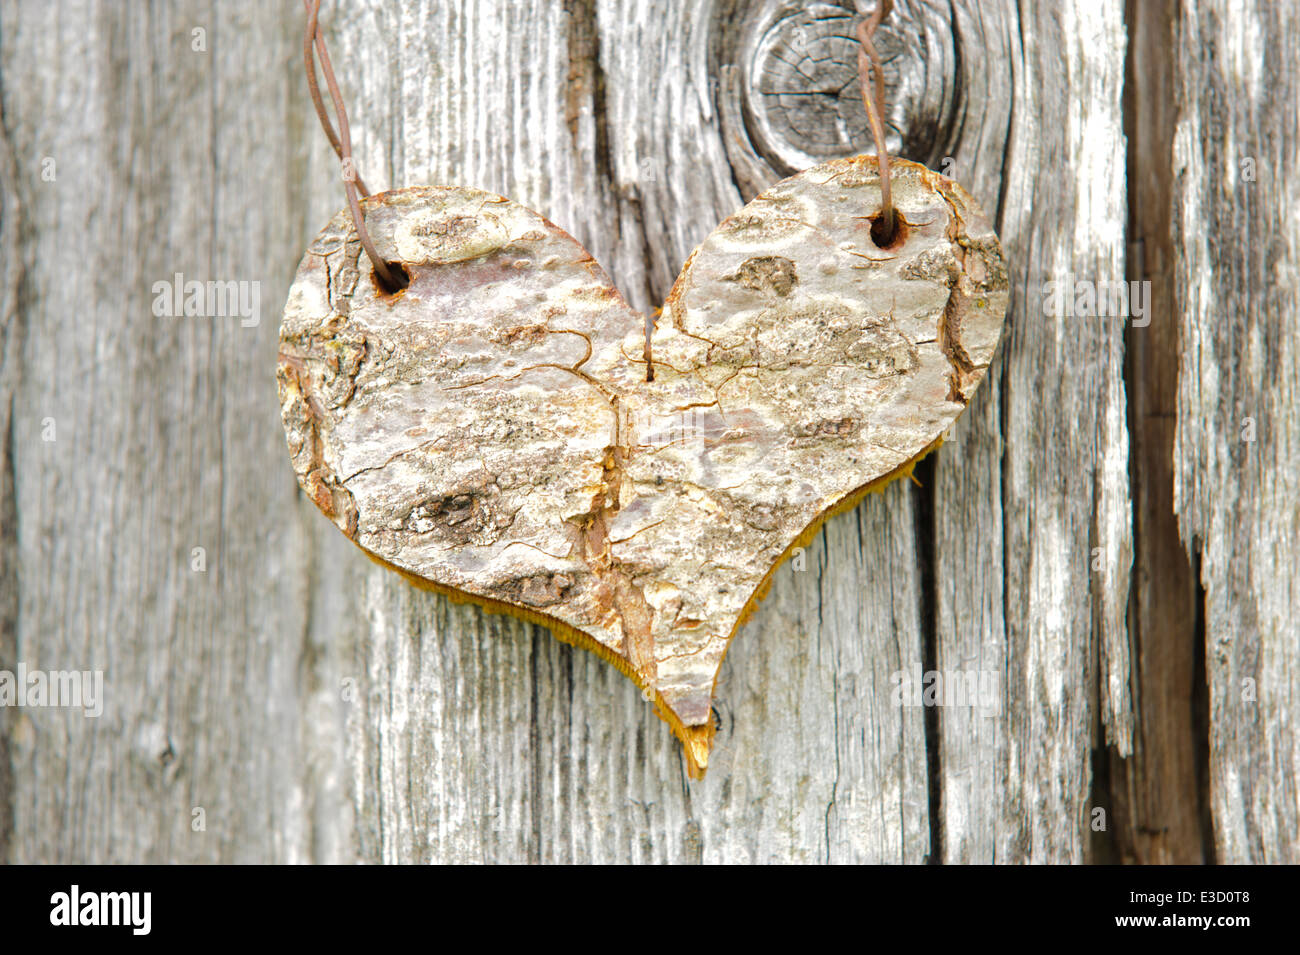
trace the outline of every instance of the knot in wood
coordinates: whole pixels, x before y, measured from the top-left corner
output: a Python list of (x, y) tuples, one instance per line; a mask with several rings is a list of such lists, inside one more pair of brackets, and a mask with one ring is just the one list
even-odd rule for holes
[[(744, 59), (748, 73), (745, 118), (747, 133), (756, 150), (783, 173), (808, 167), (829, 158), (875, 151), (862, 98), (858, 62), (859, 45), (853, 31), (860, 15), (849, 5), (783, 2), (762, 4)], [(885, 67), (887, 95), (887, 139), (890, 152), (897, 152), (903, 142), (896, 129), (899, 112), (892, 101), (899, 84), (895, 66), (900, 43), (887, 21), (875, 34)]]

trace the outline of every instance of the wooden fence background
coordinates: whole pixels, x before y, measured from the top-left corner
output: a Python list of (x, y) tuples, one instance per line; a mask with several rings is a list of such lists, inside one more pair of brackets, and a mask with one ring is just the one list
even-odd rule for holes
[[(629, 681), (539, 628), (425, 595), (368, 562), (298, 493), (283, 443), (274, 380), (279, 312), (298, 258), (343, 200), (338, 171), (305, 92), (299, 2), (1, 0), (0, 46), (0, 668), (103, 669), (105, 710), (0, 708), (0, 858), (13, 862), (803, 861), (950, 862), (1299, 862), (1300, 674), (1300, 371), (1295, 340), (1300, 269), (1300, 10), (1262, 0), (900, 0), (883, 29), (895, 141), (903, 155), (955, 176), (994, 214), (1010, 265), (1012, 307), (997, 361), (950, 443), (918, 470), (920, 485), (898, 484), (824, 527), (802, 573), (787, 566), (728, 656), (719, 690), (720, 737), (706, 781), (687, 781), (676, 743)], [(571, 231), (606, 267), (635, 307), (659, 305), (686, 256), (723, 216), (803, 162), (869, 150), (853, 83), (852, 0), (327, 0), (322, 18), (353, 121), (359, 168), (372, 188), (455, 182), (509, 195)], [(893, 706), (891, 674), (913, 668), (999, 673), (1002, 712)], [(152, 284), (174, 277), (260, 282), (260, 320), (155, 317)], [(1150, 323), (1044, 314), (1045, 282), (1150, 280)]]

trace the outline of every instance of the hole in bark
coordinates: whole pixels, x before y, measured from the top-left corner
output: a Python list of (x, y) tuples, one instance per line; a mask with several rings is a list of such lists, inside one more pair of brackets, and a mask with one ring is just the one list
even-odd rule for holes
[(400, 262), (386, 260), (385, 264), (395, 279), (395, 283), (391, 284), (385, 280), (379, 272), (372, 269), (372, 277), (377, 288), (381, 294), (391, 296), (404, 289), (409, 285), (410, 279), (408, 271)]
[(894, 207), (892, 216), (888, 220), (882, 211), (868, 218), (871, 223), (870, 234), (873, 243), (882, 250), (892, 250), (897, 248), (905, 242), (908, 234), (907, 222), (900, 212)]

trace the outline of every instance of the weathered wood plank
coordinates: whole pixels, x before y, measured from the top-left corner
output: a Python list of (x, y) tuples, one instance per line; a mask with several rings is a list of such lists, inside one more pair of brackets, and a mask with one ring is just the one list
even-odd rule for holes
[(1300, 629), (1295, 610), (1300, 601), (1300, 416), (1296, 415), (1300, 363), (1296, 342), (1300, 311), (1300, 127), (1300, 13), (1293, 4), (1183, 0), (1178, 27), (1176, 98), (1179, 110), (1173, 157), (1175, 262), (1174, 271), (1182, 345), (1175, 455), (1175, 498), (1184, 544), (1199, 553), (1210, 698), (1210, 795), (1218, 862), (1300, 862), (1300, 739), (1293, 717), (1300, 705)]
[[(274, 362), (278, 308), (297, 254), (301, 196), (292, 170), (298, 143), (285, 117), (303, 115), (298, 72), (265, 68), (284, 59), (297, 19), (279, 6), (181, 3), (150, 7), (70, 1), (53, 4), (5, 3), (0, 11), (3, 116), (18, 172), (13, 187), (22, 200), (21, 334), (6, 322), (4, 380), (14, 507), (5, 509), (5, 589), (17, 578), (16, 634), (2, 661), (47, 669), (103, 669), (106, 707), (97, 720), (75, 709), (27, 708), (7, 714), (13, 835), (6, 855), (13, 862), (309, 861), (347, 857), (339, 763), (342, 718), (332, 649), (340, 622), (321, 614), (339, 574), (282, 468), (283, 440), (264, 370)], [(179, 273), (196, 280), (262, 281), (260, 324), (245, 326), (240, 317), (156, 317), (153, 284)], [(206, 52), (192, 49), (194, 29), (205, 30)], [(5, 284), (5, 315), (12, 315), (12, 287)], [(45, 156), (54, 161), (54, 179), (43, 178)], [(207, 569), (191, 569), (200, 546)], [(7, 184), (5, 234), (12, 228)], [(194, 831), (200, 807), (207, 829)]]
[[(17, 188), (17, 165), (4, 125), (0, 122), (0, 669), (13, 672), (17, 664), (16, 630), (17, 626), (19, 563), (12, 438), (12, 418), (13, 400), (20, 379), (21, 321), (20, 298), (24, 257), (21, 243), (20, 224), (22, 215)], [(14, 837), (12, 799), (13, 783), (10, 753), (13, 722), (8, 707), (0, 709), (0, 860), (6, 860)], [(5, 71), (0, 63), (0, 91), (4, 88)], [(0, 45), (2, 49), (4, 20), (0, 20)]]
[(1125, 42), (1121, 3), (1025, 6), (996, 4), (958, 5), (956, 34), (961, 40), (961, 136), (927, 161), (938, 166), (948, 155), (954, 172), (985, 202), (1001, 210), (997, 226), (1009, 258), (1013, 306), (1003, 343), (999, 386), (981, 393), (937, 459), (934, 513), (937, 661), (940, 674), (991, 673), (999, 689), (999, 712), (944, 707), (938, 712), (944, 859), (953, 862), (1083, 861), (1088, 843), (1093, 732), (1099, 718), (1109, 741), (1126, 752), (1131, 735), (1125, 612), (1131, 557), (1124, 394), (1122, 384), (1123, 320), (1045, 315), (1045, 284), (1073, 275), (1093, 283), (1124, 279), (1124, 150), (1121, 103)]
[[(949, 10), (924, 7), (933, 32), (963, 49), (948, 56), (953, 87), (948, 115), (936, 116), (935, 140), (925, 161), (934, 168), (947, 167), (993, 215), (1004, 249), (1016, 249), (1007, 261), (1012, 303), (999, 352), (986, 383), (935, 458), (932, 496), (934, 643), (932, 665), (944, 672), (994, 673), (1000, 706), (980, 708), (947, 708), (935, 711), (937, 737), (930, 740), (941, 783), (937, 796), (944, 862), (1024, 861), (1028, 849), (1013, 841), (1017, 816), (1007, 804), (1007, 793), (1018, 785), (1008, 774), (1015, 713), (1008, 704), (1009, 660), (1005, 583), (1003, 440), (1006, 364), (1014, 327), (1025, 325), (1033, 300), (1025, 301), (1024, 221), (1008, 222), (1001, 201), (1005, 163), (1014, 116), (1013, 99), (1019, 89), (1015, 78), (1023, 74), (1017, 11), (1009, 4), (959, 4)], [(953, 114), (969, 117), (969, 123), (952, 123)]]
[(1191, 557), (1181, 541), (1173, 505), (1173, 447), (1177, 410), (1180, 324), (1174, 315), (1171, 157), (1177, 106), (1174, 96), (1176, 0), (1127, 0), (1126, 13), (1130, 34), (1125, 96), (1129, 197), (1129, 278), (1150, 283), (1151, 321), (1142, 327), (1131, 323), (1126, 341), (1134, 516), (1134, 573), (1129, 605), (1135, 711), (1132, 757), (1125, 759), (1112, 750), (1109, 765), (1118, 858), (1142, 864), (1196, 864), (1205, 860), (1200, 763), (1207, 733), (1198, 718), (1197, 665), (1197, 591)]

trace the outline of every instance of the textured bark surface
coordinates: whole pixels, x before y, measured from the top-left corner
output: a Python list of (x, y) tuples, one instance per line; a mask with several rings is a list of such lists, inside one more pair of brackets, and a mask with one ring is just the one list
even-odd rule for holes
[[(97, 721), (65, 709), (0, 710), (0, 849), (9, 861), (1047, 861), (1097, 858), (1108, 836), (1089, 827), (1110, 796), (1091, 768), (1137, 752), (1126, 611), (1133, 547), (1121, 321), (1046, 316), (1042, 285), (1066, 275), (1111, 282), (1125, 278), (1124, 24), (1121, 3), (900, 0), (882, 29), (893, 137), (905, 156), (959, 180), (991, 215), (1008, 260), (1009, 328), (987, 377), (946, 444), (916, 475), (835, 519), (787, 566), (723, 663), (715, 705), (719, 729), (706, 780), (688, 783), (677, 745), (631, 684), (595, 656), (559, 644), (543, 629), (415, 590), (348, 544), (294, 486), (275, 397), (276, 319), (303, 251), (342, 203), (337, 169), (305, 95), (298, 4), (0, 0), (0, 489), (0, 667), (104, 668), (107, 708)], [(817, 81), (787, 92), (763, 83), (777, 67), (753, 52), (789, 49), (804, 76), (838, 78), (855, 53), (831, 6), (760, 0), (364, 0), (326, 5), (323, 19), (355, 128), (359, 168), (372, 188), (453, 183), (511, 197), (574, 234), (640, 312), (663, 302), (686, 257), (728, 214), (787, 174), (794, 149), (816, 160), (866, 151), (853, 98)], [(1200, 555), (1211, 704), (1208, 793), (1219, 860), (1296, 860), (1296, 486), (1297, 26), (1290, 4), (1182, 0), (1174, 32), (1173, 302), (1154, 302), (1151, 321), (1180, 324), (1174, 490), (1184, 547)], [(153, 316), (151, 286), (180, 272), (197, 279), (261, 281), (261, 319)], [(1000, 710), (894, 706), (893, 674), (922, 668), (999, 673)]]
[(424, 187), (381, 193), (362, 205), (379, 256), (399, 263), (409, 284), (388, 292), (377, 277), (346, 211), (337, 214), (308, 250), (289, 295), (281, 328), (279, 393), (291, 457), (302, 489), (348, 538), (384, 563), (444, 590), (543, 624), (612, 660), (643, 689), (682, 740), (691, 776), (702, 777), (714, 733), (713, 688), (730, 639), (761, 596), (774, 568), (831, 513), (910, 469), (954, 423), (989, 366), (1006, 314), (1006, 271), (996, 237), (960, 186), (917, 165), (898, 161), (892, 175), (897, 234), (882, 248), (870, 236), (882, 195), (874, 156), (828, 162), (777, 184), (723, 222), (690, 256), (651, 335), (586, 250), (541, 216), (507, 199), (460, 187)]

